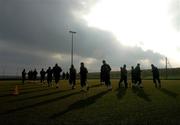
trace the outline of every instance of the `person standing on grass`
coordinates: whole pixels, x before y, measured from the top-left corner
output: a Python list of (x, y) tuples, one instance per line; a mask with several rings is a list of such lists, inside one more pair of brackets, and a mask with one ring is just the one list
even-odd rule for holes
[(43, 68), (42, 69), (40, 72), (40, 75), (41, 83), (44, 83), (45, 77), (46, 72), (45, 72)]
[(87, 84), (87, 75), (88, 71), (86, 67), (85, 67), (83, 62), (81, 62), (80, 65), (80, 82), (82, 90), (84, 89), (82, 88), (86, 86), (87, 88), (85, 89), (89, 90), (89, 86)]
[(120, 84), (124, 81), (125, 88), (128, 88), (127, 79), (127, 71), (125, 63), (122, 69), (122, 66), (121, 69), (121, 78), (119, 82), (119, 87), (120, 89)]
[(131, 68), (131, 78), (132, 86), (136, 85), (135, 84), (135, 70), (133, 66)]
[(76, 81), (76, 69), (75, 69), (73, 64), (72, 64), (69, 70), (70, 74), (69, 75), (69, 83), (72, 87), (72, 89), (75, 89)]
[(22, 83), (24, 84), (26, 77), (26, 73), (25, 69), (23, 69), (22, 74)]
[(105, 60), (102, 61), (103, 65), (101, 67), (101, 73), (103, 74), (103, 78), (105, 82), (105, 84), (108, 88), (110, 91), (112, 88), (110, 80), (110, 76), (111, 66), (110, 68), (109, 64), (107, 64)]
[(57, 89), (59, 87), (58, 83), (60, 79), (60, 74), (62, 71), (61, 67), (58, 66), (58, 64), (55, 64), (54, 68), (53, 66), (53, 75), (55, 79), (56, 87)]
[(159, 76), (159, 71), (157, 67), (152, 64), (151, 65), (152, 69), (153, 81), (155, 85), (156, 89), (157, 88), (157, 84), (156, 80), (157, 80), (159, 84), (159, 88), (161, 88), (161, 82)]
[(47, 79), (48, 87), (50, 87), (52, 82), (52, 76), (53, 72), (51, 68), (52, 67), (49, 67), (46, 72), (47, 74)]
[(139, 62), (135, 68), (135, 84), (141, 88), (142, 88), (141, 72), (140, 65)]

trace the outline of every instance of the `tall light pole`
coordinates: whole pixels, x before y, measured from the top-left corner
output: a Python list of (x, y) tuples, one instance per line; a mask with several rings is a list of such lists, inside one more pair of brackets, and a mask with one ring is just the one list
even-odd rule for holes
[(71, 52), (71, 65), (73, 65), (73, 35), (77, 33), (74, 31), (70, 31), (68, 32), (72, 34), (72, 39)]

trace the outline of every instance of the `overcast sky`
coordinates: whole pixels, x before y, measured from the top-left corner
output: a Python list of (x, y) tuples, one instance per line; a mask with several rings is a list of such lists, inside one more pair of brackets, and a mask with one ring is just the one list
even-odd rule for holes
[(132, 0), (127, 0), (125, 3), (124, 0), (0, 0), (0, 74), (20, 74), (22, 69), (26, 68), (27, 70), (37, 68), (37, 69), (46, 68), (49, 66), (54, 66), (56, 62), (61, 66), (64, 71), (68, 71), (70, 65), (71, 43), (71, 36), (68, 30), (73, 30), (77, 32), (74, 37), (74, 62), (75, 66), (79, 71), (79, 64), (82, 60), (90, 72), (99, 71), (104, 58), (111, 66), (113, 70), (119, 70), (119, 67), (126, 63), (128, 68), (132, 65), (136, 65), (137, 63), (141, 63), (142, 68), (150, 68), (150, 64), (153, 63), (159, 67), (164, 67), (165, 63), (164, 59), (167, 55), (172, 65), (176, 67), (180, 66), (180, 58), (176, 56), (180, 54), (180, 9), (179, 0), (152, 0), (147, 0), (147, 2), (142, 2), (145, 0), (137, 0), (135, 4)]

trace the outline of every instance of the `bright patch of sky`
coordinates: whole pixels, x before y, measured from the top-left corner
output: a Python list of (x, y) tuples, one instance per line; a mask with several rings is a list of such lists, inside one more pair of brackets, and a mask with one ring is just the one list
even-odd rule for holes
[[(82, 17), (88, 22), (88, 27), (94, 27), (109, 31), (113, 33), (119, 41), (121, 43), (127, 46), (139, 46), (145, 50), (149, 50), (149, 49), (164, 55), (167, 56), (171, 64), (175, 67), (180, 66), (180, 58), (178, 58), (180, 54), (179, 47), (180, 49), (180, 33), (177, 29), (173, 24), (173, 16), (171, 12), (172, 8), (172, 0), (100, 0), (95, 6), (91, 8), (90, 12)], [(177, 4), (180, 3), (177, 0)]]

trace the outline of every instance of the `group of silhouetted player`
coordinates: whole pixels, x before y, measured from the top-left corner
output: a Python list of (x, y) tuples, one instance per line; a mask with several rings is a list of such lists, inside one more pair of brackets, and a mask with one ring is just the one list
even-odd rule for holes
[[(134, 69), (134, 66), (131, 67), (131, 82), (133, 87), (138, 87), (142, 88), (142, 84), (140, 83), (142, 83), (141, 74), (140, 64), (138, 63), (136, 67)], [(151, 65), (152, 71), (153, 81), (155, 85), (156, 89), (157, 87), (161, 88), (161, 82), (159, 76), (159, 71), (157, 67), (155, 67), (152, 63)], [(119, 83), (119, 88), (120, 88), (122, 84), (121, 84), (124, 80), (124, 84), (125, 88), (128, 88), (127, 77), (127, 71), (125, 63), (123, 67), (120, 67), (121, 77)], [(156, 80), (158, 81), (158, 86), (156, 81)]]
[[(45, 71), (43, 68), (40, 72), (40, 79), (41, 83), (45, 83), (45, 80), (47, 80), (48, 86), (52, 86), (52, 80), (54, 79), (57, 89), (59, 86), (58, 84), (60, 80), (62, 69), (58, 64), (54, 64), (56, 65), (52, 68), (50, 67)], [(101, 84), (105, 83), (105, 84), (110, 91), (112, 88), (110, 77), (111, 68), (109, 64), (108, 65), (104, 59), (102, 62), (103, 63), (100, 70), (100, 80)], [(132, 65), (131, 70), (131, 79), (132, 87), (138, 87), (142, 88), (142, 85), (140, 64), (138, 63), (136, 67), (134, 68)], [(75, 68), (72, 64), (69, 70), (69, 73), (62, 73), (62, 79), (67, 80), (69, 80), (69, 84), (71, 85), (72, 89), (75, 89), (76, 83), (76, 79), (77, 73)], [(87, 77), (88, 71), (83, 62), (81, 62), (80, 65), (80, 73), (79, 71), (80, 77), (80, 84), (83, 91), (83, 87), (84, 88), (88, 91), (89, 87), (87, 83)], [(122, 87), (123, 84), (122, 84), (124, 81), (124, 87), (127, 88), (128, 88), (127, 75), (127, 71), (125, 63), (122, 68), (121, 66), (120, 69), (120, 73), (119, 88)], [(159, 78), (159, 72), (158, 68), (151, 64), (152, 70), (153, 81), (155, 84), (156, 89), (157, 87), (161, 88), (161, 82)], [(28, 75), (28, 79), (30, 80), (34, 80), (34, 82), (37, 78), (37, 74), (36, 68), (33, 72), (32, 70), (27, 73)], [(26, 73), (25, 68), (22, 72), (22, 80), (23, 84), (26, 78)], [(158, 81), (158, 86), (156, 81), (156, 80)]]
[[(52, 86), (52, 80), (54, 79), (56, 86), (57, 89), (59, 87), (58, 82), (59, 84), (60, 80), (62, 69), (58, 64), (54, 64), (56, 65), (52, 68), (50, 67), (45, 71), (43, 68), (40, 72), (40, 79), (41, 83), (45, 83), (45, 81), (46, 79), (49, 87)], [(74, 65), (71, 65), (71, 66), (69, 70), (69, 74), (68, 72), (66, 73), (63, 72), (62, 75), (62, 79), (67, 80), (69, 80), (69, 84), (73, 87), (71, 88), (74, 89), (76, 84), (76, 79), (77, 73), (75, 67), (74, 69)], [(80, 65), (80, 83), (82, 88), (82, 90), (85, 86), (88, 91), (89, 87), (87, 85), (87, 75), (88, 71), (86, 67), (85, 67), (83, 62), (81, 62)], [(37, 78), (37, 74), (38, 74), (36, 70), (36, 68), (33, 72), (32, 70), (28, 72), (28, 80), (34, 80), (34, 82)], [(24, 85), (24, 82), (26, 78), (26, 74), (27, 74), (25, 70), (25, 68), (22, 72), (22, 81)]]
[[(141, 82), (142, 83), (141, 77), (141, 73), (140, 64), (136, 64), (138, 65), (134, 68), (132, 65), (131, 70), (131, 78), (132, 86), (138, 86), (142, 88)], [(124, 81), (124, 84), (125, 88), (128, 88), (127, 77), (127, 71), (125, 63), (123, 67), (120, 67), (121, 77), (120, 81), (119, 82), (119, 87), (120, 87), (122, 82)]]
[[(34, 71), (30, 70), (27, 74), (28, 74), (28, 80), (34, 80), (34, 82), (37, 78), (38, 71), (37, 73), (36, 68)], [(22, 80), (23, 84), (26, 78), (26, 73), (25, 68), (22, 72)]]

